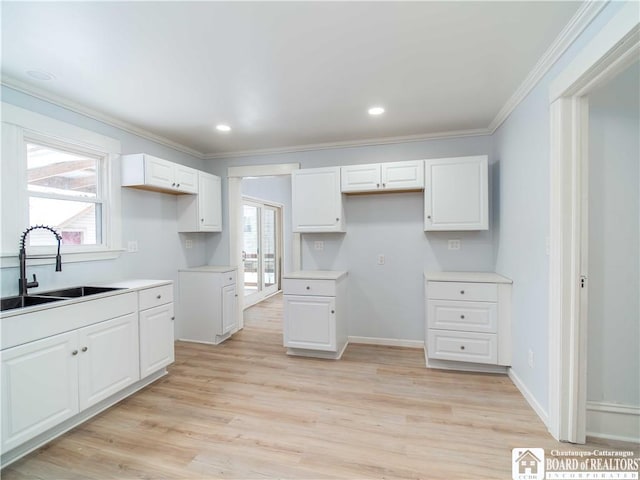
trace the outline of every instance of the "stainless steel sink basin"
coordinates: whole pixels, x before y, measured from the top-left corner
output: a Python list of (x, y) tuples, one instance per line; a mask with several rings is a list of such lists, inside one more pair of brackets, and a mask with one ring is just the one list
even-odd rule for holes
[(122, 288), (110, 287), (78, 286), (80, 287), (75, 287), (45, 292), (38, 293), (39, 296), (52, 297), (58, 297), (75, 298), (104, 293), (123, 289)]
[(17, 296), (2, 298), (0, 301), (0, 311), (10, 310), (48, 303), (64, 300), (67, 299), (53, 296), (48, 296), (30, 295), (28, 296)]

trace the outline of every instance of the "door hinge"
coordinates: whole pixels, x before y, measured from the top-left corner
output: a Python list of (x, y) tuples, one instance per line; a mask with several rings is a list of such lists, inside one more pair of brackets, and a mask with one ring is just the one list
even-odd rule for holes
[(587, 277), (585, 276), (580, 276), (580, 286), (581, 288), (585, 288)]

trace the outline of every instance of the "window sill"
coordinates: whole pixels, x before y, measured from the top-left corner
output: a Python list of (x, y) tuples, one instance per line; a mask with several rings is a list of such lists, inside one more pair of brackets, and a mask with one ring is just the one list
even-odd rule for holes
[[(126, 250), (122, 249), (106, 249), (104, 250), (98, 250), (79, 252), (69, 252), (61, 254), (63, 264), (72, 263), (97, 261), (117, 259)], [(27, 251), (28, 259), (27, 261), (29, 266), (55, 264), (55, 258), (50, 258), (52, 254), (30, 254)], [(3, 253), (0, 257), (0, 268), (15, 268), (19, 267), (19, 262), (18, 255), (14, 253)]]

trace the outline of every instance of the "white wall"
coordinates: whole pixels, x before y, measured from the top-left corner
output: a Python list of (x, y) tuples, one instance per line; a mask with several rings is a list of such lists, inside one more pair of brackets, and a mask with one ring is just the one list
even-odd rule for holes
[[(512, 373), (520, 379), (532, 401), (546, 414), (548, 407), (549, 383), (548, 346), (549, 289), (549, 258), (545, 250), (549, 233), (550, 151), (550, 115), (548, 91), (551, 82), (600, 30), (623, 4), (610, 2), (502, 125), (493, 136), (494, 159), (499, 166), (496, 173), (498, 187), (494, 191), (494, 199), (498, 207), (496, 214), (496, 271), (513, 279), (512, 316), (513, 321), (512, 330), (513, 346)], [(532, 368), (528, 364), (528, 350), (533, 352), (534, 361)]]
[[(206, 247), (205, 238), (208, 234), (178, 234), (176, 197), (172, 195), (122, 188), (122, 240), (125, 247), (128, 240), (138, 240), (139, 253), (123, 253), (118, 260), (111, 260), (65, 264), (63, 255), (63, 271), (56, 274), (52, 265), (38, 266), (27, 266), (28, 275), (36, 273), (42, 290), (71, 285), (112, 281), (127, 278), (151, 278), (177, 280), (177, 268), (204, 264)], [(201, 160), (111, 126), (3, 86), (2, 91), (2, 101), (120, 140), (123, 153), (147, 153), (196, 168), (203, 169)], [(19, 268), (3, 268), (0, 273), (1, 296), (17, 294)], [(193, 239), (193, 249), (184, 249), (184, 241), (187, 237)]]
[[(343, 269), (349, 271), (349, 335), (371, 337), (415, 340), (424, 341), (424, 299), (422, 274), (424, 270), (463, 270), (492, 271), (494, 263), (493, 233), (487, 232), (425, 233), (423, 227), (423, 196), (418, 193), (400, 193), (396, 194), (346, 196), (346, 234), (302, 234), (302, 266), (306, 269)], [(301, 168), (408, 160), (413, 159), (447, 157), (463, 155), (490, 154), (490, 138), (486, 136), (460, 138), (375, 146), (332, 149), (218, 160), (211, 160), (209, 171), (224, 177), (228, 166), (261, 164), (300, 163)], [(207, 249), (209, 263), (222, 264), (229, 261), (228, 233), (224, 232), (220, 237), (211, 238)], [(461, 239), (462, 243), (461, 251), (447, 251), (447, 240), (451, 238)], [(324, 241), (324, 251), (314, 251), (313, 243), (317, 240)], [(386, 263), (382, 267), (376, 264), (377, 254), (386, 255)], [(223, 181), (223, 199), (227, 196), (226, 181)], [(228, 224), (226, 208), (223, 223)]]
[(636, 64), (589, 96), (589, 272), (587, 400), (593, 402), (616, 403), (640, 408), (640, 350), (637, 345), (640, 338), (640, 84), (640, 64)]

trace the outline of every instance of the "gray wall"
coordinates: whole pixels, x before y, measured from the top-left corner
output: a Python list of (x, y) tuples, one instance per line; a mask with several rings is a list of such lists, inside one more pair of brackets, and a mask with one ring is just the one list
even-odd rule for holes
[[(36, 273), (42, 290), (62, 286), (111, 281), (127, 278), (151, 278), (176, 280), (178, 268), (204, 264), (206, 247), (205, 238), (208, 234), (177, 234), (177, 210), (176, 199), (173, 195), (123, 188), (121, 192), (122, 198), (122, 240), (125, 248), (128, 240), (138, 240), (139, 253), (124, 253), (116, 260), (111, 260), (65, 264), (63, 259), (63, 271), (56, 274), (52, 265), (28, 267), (28, 274)], [(202, 169), (202, 160), (44, 101), (2, 86), (2, 101), (120, 140), (123, 153), (147, 153), (196, 168)], [(1, 273), (1, 295), (6, 296), (16, 294), (19, 274), (17, 268), (2, 268)], [(184, 249), (185, 238), (193, 239), (193, 249)]]
[[(356, 336), (417, 340), (424, 340), (424, 299), (422, 274), (424, 270), (461, 270), (492, 271), (494, 263), (493, 232), (424, 232), (422, 195), (418, 193), (348, 195), (345, 200), (347, 233), (341, 234), (302, 234), (302, 265), (304, 269), (343, 269), (349, 271), (349, 334)], [(331, 149), (230, 159), (212, 160), (209, 169), (213, 173), (225, 177), (228, 166), (288, 163), (299, 163), (302, 168), (395, 161), (491, 153), (491, 139), (487, 136), (470, 137), (376, 146)], [(228, 231), (219, 237), (211, 238), (207, 249), (209, 263), (217, 264), (229, 261)], [(461, 239), (462, 245), (461, 251), (448, 251), (447, 239)], [(314, 249), (314, 241), (324, 241), (324, 250), (320, 252)], [(376, 265), (378, 253), (386, 256), (385, 266)], [(226, 198), (226, 181), (223, 181), (223, 197)], [(224, 211), (224, 224), (228, 225), (227, 212)], [(491, 173), (495, 169), (490, 157)]]
[(640, 407), (640, 350), (637, 343), (640, 338), (640, 93), (640, 67), (637, 62), (633, 67), (589, 96), (589, 215), (588, 368), (587, 397), (589, 401), (615, 403)]

